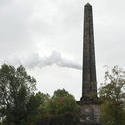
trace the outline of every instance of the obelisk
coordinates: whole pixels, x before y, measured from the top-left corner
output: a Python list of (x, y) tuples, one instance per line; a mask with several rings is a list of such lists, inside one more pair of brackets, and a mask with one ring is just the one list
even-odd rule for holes
[(83, 100), (87, 100), (92, 99), (97, 97), (97, 87), (96, 74), (95, 57), (94, 40), (93, 22), (93, 19), (92, 6), (88, 3), (87, 3), (84, 8), (84, 31), (83, 48), (83, 66), (82, 83), (82, 98)]
[(97, 94), (97, 89), (96, 72), (95, 55), (94, 41), (94, 37), (93, 20), (93, 14), (92, 7), (88, 2), (84, 7), (84, 30), (83, 47), (83, 65), (82, 82), (82, 96), (80, 102), (81, 113), (80, 118), (81, 123), (83, 123), (83, 125), (92, 125), (97, 124), (95, 125), (100, 125), (100, 102), (98, 101)]

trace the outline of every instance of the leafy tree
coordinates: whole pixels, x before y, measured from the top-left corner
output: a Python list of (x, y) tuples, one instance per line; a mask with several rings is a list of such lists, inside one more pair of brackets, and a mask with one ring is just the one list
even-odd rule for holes
[(30, 98), (34, 93), (36, 82), (36, 80), (32, 77), (28, 75), (23, 66), (18, 66), (20, 67), (16, 68), (10, 65), (5, 64), (1, 66), (0, 71), (0, 117), (4, 118), (4, 119), (8, 125), (19, 125), (26, 120), (27, 108), (27, 103), (29, 102)]
[(76, 102), (74, 97), (66, 91), (64, 89), (60, 90), (60, 89), (56, 91), (55, 91), (53, 96), (48, 103), (47, 106), (48, 113), (57, 115), (59, 114), (63, 114), (67, 112), (78, 113), (79, 111), (79, 107)]
[(48, 94), (40, 93), (42, 92), (37, 92), (36, 94), (31, 96), (29, 101), (27, 105), (27, 114), (28, 112), (27, 116), (28, 118), (27, 119), (27, 123), (31, 125), (36, 125), (37, 120), (44, 116), (45, 116), (47, 111), (45, 110), (47, 110), (46, 105), (46, 104), (49, 100), (50, 96)]
[(51, 99), (49, 94), (45, 94), (40, 92), (36, 93), (40, 96), (42, 102), (39, 107), (39, 112), (41, 117), (46, 115), (48, 112), (48, 111), (47, 107), (50, 100)]
[(41, 117), (39, 119), (36, 123), (36, 125), (75, 125), (79, 124), (79, 107), (76, 102), (75, 98), (65, 90), (63, 89), (60, 89), (56, 90), (51, 98), (46, 95), (42, 95), (42, 97), (46, 97), (45, 98), (44, 104), (43, 102), (40, 107)]
[(60, 90), (62, 89), (57, 89), (59, 90), (54, 91), (54, 94), (52, 98), (58, 98), (67, 96), (71, 96), (74, 97), (70, 94), (64, 89)]
[(124, 125), (125, 123), (125, 72), (124, 70), (119, 68), (118, 66), (114, 66), (110, 72), (108, 68), (106, 72), (105, 73), (105, 82), (104, 82), (102, 87), (100, 89), (100, 97), (103, 102), (102, 107), (101, 105), (102, 113), (102, 120), (105, 125)]

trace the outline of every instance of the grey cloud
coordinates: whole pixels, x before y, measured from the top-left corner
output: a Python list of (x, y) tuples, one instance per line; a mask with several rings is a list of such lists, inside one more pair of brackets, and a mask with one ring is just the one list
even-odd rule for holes
[(17, 66), (19, 65), (23, 65), (28, 68), (31, 69), (38, 68), (42, 68), (47, 66), (56, 65), (60, 67), (72, 68), (73, 69), (81, 70), (81, 65), (76, 62), (76, 61), (66, 58), (61, 55), (62, 54), (56, 51), (54, 51), (50, 54), (52, 55), (41, 57), (40, 57), (38, 53), (33, 54), (27, 57), (22, 57), (24, 58), (13, 56), (15, 57), (11, 57), (6, 60), (0, 62), (2, 63), (2, 62)]
[(23, 62), (26, 64), (23, 64), (27, 67), (32, 68), (38, 67), (41, 68), (48, 66), (54, 65), (54, 64), (60, 67), (72, 68), (74, 69), (81, 70), (81, 65), (74, 61), (66, 58), (62, 57), (61, 53), (57, 52), (58, 51), (53, 51), (51, 55), (50, 56), (42, 57), (41, 57), (37, 54), (32, 55), (30, 59), (29, 57), (26, 62)]

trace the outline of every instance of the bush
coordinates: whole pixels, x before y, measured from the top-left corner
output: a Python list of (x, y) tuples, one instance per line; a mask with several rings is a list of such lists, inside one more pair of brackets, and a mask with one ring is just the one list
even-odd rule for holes
[(36, 125), (79, 125), (79, 123), (80, 123), (78, 114), (70, 113), (64, 113), (66, 114), (58, 115), (49, 115), (45, 117), (40, 119), (37, 123)]

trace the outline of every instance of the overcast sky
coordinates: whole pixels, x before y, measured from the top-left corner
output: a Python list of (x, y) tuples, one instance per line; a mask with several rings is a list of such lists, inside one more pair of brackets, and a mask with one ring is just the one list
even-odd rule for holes
[(28, 72), (36, 78), (37, 82), (37, 89), (43, 92), (48, 93), (52, 95), (53, 91), (60, 88), (64, 88), (74, 95), (78, 101), (81, 96), (82, 83), (81, 74), (82, 57), (83, 31), (83, 27), (84, 5), (88, 2), (93, 5), (94, 23), (95, 44), (96, 62), (97, 72), (98, 86), (103, 81), (104, 73), (104, 65), (115, 66), (113, 65), (118, 65), (121, 67), (125, 66), (125, 13), (125, 1), (121, 0), (69, 0), (0, 0), (0, 63), (6, 63), (11, 64), (17, 66), (23, 64), (26, 68)]

